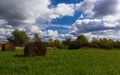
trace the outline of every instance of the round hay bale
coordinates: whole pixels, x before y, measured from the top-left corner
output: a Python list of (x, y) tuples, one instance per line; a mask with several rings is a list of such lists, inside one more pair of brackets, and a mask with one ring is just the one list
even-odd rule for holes
[(29, 43), (25, 46), (24, 51), (24, 56), (32, 57), (33, 56), (45, 56), (47, 51), (46, 47), (41, 43), (39, 42), (33, 42)]
[(2, 45), (2, 51), (15, 51), (15, 45), (12, 43), (8, 42)]

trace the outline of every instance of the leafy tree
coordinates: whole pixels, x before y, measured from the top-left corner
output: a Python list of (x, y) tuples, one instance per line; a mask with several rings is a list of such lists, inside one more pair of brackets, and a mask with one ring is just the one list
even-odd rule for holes
[(69, 39), (65, 39), (63, 42), (62, 40), (62, 43), (68, 50), (68, 46), (69, 47), (71, 43), (71, 39), (67, 38)]
[(48, 41), (50, 47), (54, 47), (54, 41), (51, 37)]
[(41, 42), (41, 38), (39, 37), (38, 33), (35, 33), (34, 36), (34, 41), (37, 42)]
[(69, 46), (70, 51), (72, 49), (79, 49), (79, 45), (77, 41), (72, 41), (70, 45)]
[(99, 48), (99, 40), (95, 38), (93, 38), (90, 44), (91, 47), (94, 48)]
[(45, 45), (47, 47), (49, 47), (49, 43), (45, 41), (40, 42)]
[(16, 30), (12, 32), (12, 36), (6, 39), (8, 40), (8, 41), (13, 43), (17, 46), (23, 46), (27, 43), (28, 43), (30, 39), (26, 33), (27, 32), (23, 31)]
[(100, 44), (100, 48), (107, 49), (113, 49), (113, 41), (110, 39), (104, 38), (99, 40)]
[(61, 41), (57, 39), (55, 40), (54, 41), (54, 46), (58, 48), (59, 49), (63, 49), (64, 47), (64, 46), (61, 42)]
[(87, 47), (88, 47), (88, 42), (87, 38), (83, 35), (82, 35), (78, 36), (78, 37), (76, 41), (78, 42), (80, 48)]
[(117, 49), (120, 49), (120, 41), (114, 41), (113, 43), (113, 47)]

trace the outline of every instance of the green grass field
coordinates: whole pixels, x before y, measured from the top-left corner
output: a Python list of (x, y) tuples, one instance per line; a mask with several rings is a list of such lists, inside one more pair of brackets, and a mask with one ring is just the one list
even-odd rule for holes
[(1, 52), (0, 50), (0, 75), (120, 75), (120, 52), (119, 50), (113, 51), (115, 50), (110, 51), (104, 50), (85, 50), (81, 49), (83, 50), (51, 50), (47, 52), (47, 56), (41, 57), (22, 57), (23, 53), (23, 51), (7, 52)]

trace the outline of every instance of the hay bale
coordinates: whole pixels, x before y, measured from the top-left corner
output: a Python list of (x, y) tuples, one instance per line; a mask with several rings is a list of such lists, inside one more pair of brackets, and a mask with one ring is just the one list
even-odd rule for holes
[(15, 51), (15, 45), (13, 43), (7, 42), (8, 43), (4, 43), (2, 46), (2, 51)]
[(24, 56), (29, 56), (27, 57), (34, 56), (45, 56), (47, 51), (46, 47), (41, 43), (39, 42), (32, 42), (30, 43), (29, 43), (25, 46), (24, 51)]

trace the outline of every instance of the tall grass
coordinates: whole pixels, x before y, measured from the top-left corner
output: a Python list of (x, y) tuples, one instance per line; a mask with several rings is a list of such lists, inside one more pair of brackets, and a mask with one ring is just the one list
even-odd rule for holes
[(120, 75), (120, 51), (114, 51), (96, 50), (51, 50), (47, 52), (47, 56), (41, 57), (22, 57), (23, 51), (18, 50), (20, 51), (10, 52), (0, 52), (0, 75)]

